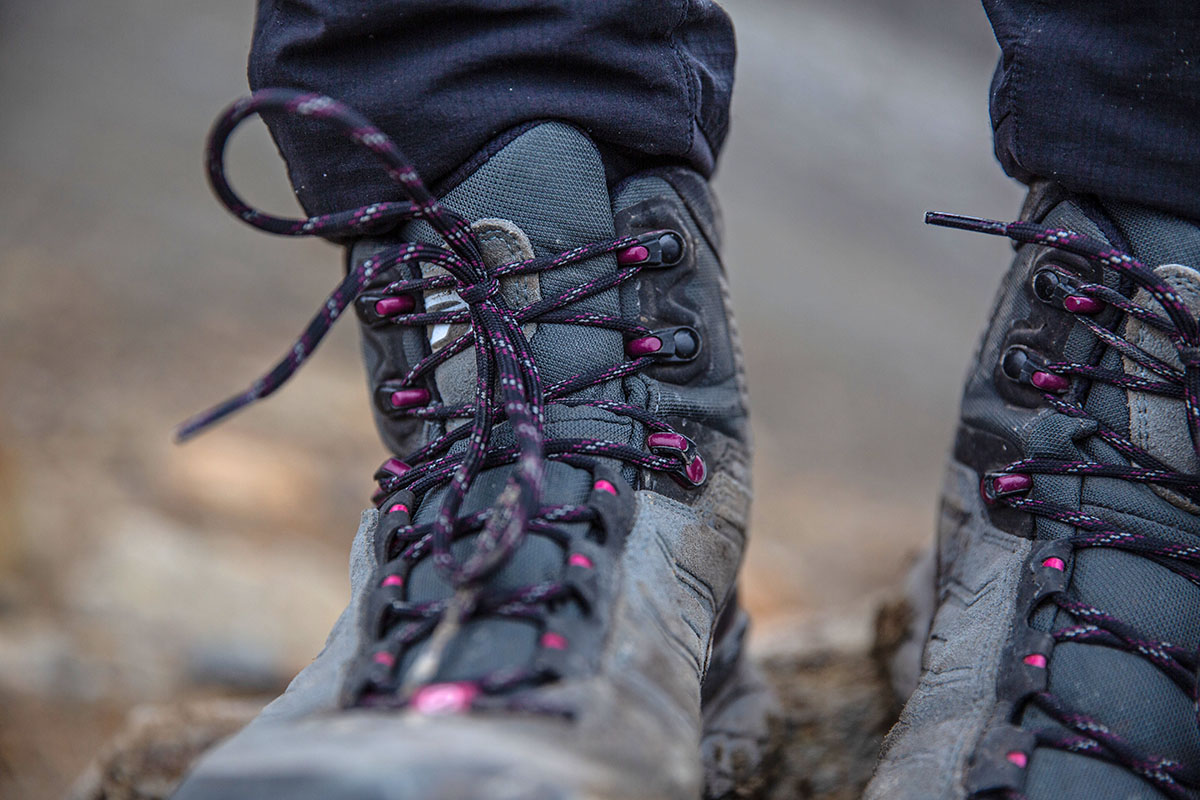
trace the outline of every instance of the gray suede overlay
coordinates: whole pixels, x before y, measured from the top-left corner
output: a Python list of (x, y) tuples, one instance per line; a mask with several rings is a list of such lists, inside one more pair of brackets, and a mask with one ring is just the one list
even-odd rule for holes
[(1030, 551), (1031, 542), (991, 527), (984, 515), (975, 472), (952, 462), (947, 471), (939, 534), (939, 560), (943, 567), (939, 605), (922, 659), (922, 673), (916, 689), (883, 744), (880, 762), (864, 796), (869, 800), (962, 800), (966, 792), (963, 785), (966, 767), (978, 739), (995, 708), (997, 669), (1013, 620), (1021, 567)]

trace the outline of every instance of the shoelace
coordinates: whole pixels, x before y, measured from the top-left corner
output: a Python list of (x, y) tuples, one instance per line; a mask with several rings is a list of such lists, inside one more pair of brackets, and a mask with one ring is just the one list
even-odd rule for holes
[[(681, 235), (667, 230), (622, 237), (489, 270), (468, 222), (439, 203), (392, 141), (357, 112), (326, 96), (267, 88), (235, 103), (216, 121), (206, 151), (209, 180), (221, 203), (248, 225), (274, 234), (344, 239), (391, 231), (404, 221), (423, 219), (443, 238), (445, 246), (410, 242), (389, 246), (353, 266), (282, 360), (243, 392), (183, 423), (176, 435), (182, 442), (281, 387), (306, 361), (331, 326), (354, 301), (370, 323), (412, 326), (470, 324), (469, 331), (414, 365), (402, 380), (385, 385), (395, 414), (432, 420), (471, 419), (401, 459), (390, 458), (375, 475), (386, 537), (380, 549), (387, 561), (372, 602), (380, 611), (378, 640), (362, 655), (362, 677), (350, 701), (366, 705), (418, 703), (439, 710), (461, 710), (514, 687), (554, 678), (553, 669), (502, 670), (467, 684), (424, 685), (435, 676), (444, 647), (467, 619), (481, 615), (537, 619), (546, 603), (573, 595), (586, 605), (592, 594), (580, 578), (545, 582), (501, 594), (484, 591), (483, 583), (506, 563), (531, 530), (572, 547), (561, 523), (600, 521), (594, 505), (541, 506), (547, 458), (594, 470), (600, 457), (670, 474), (685, 486), (699, 486), (706, 478), (706, 467), (692, 442), (644, 409), (625, 403), (568, 397), (579, 390), (636, 373), (674, 351), (668, 336), (622, 318), (570, 310), (572, 304), (635, 279), (643, 268), (665, 265), (664, 256), (683, 248)], [(408, 198), (305, 219), (279, 218), (252, 208), (235, 193), (225, 176), (224, 153), (231, 134), (243, 120), (266, 111), (324, 120), (373, 153)], [(627, 361), (544, 387), (521, 324), (537, 321), (617, 329), (626, 336)], [(582, 438), (544, 438), (544, 411), (550, 402), (570, 406), (589, 406), (632, 419), (647, 431), (646, 451), (623, 443)], [(501, 277), (535, 274), (610, 253), (617, 255), (618, 271), (520, 309), (510, 309), (500, 292)], [(472, 346), (477, 354), (475, 403), (456, 407), (437, 403), (422, 384), (439, 364)], [(446, 600), (418, 604), (404, 600), (405, 579), (415, 561), (428, 556), (456, 592)], [(490, 510), (460, 515), (466, 492), (483, 469), (515, 463), (504, 489)], [(428, 313), (415, 311), (417, 297), (429, 289), (454, 290), (467, 307)], [(443, 499), (433, 522), (414, 526), (410, 519), (418, 501), (444, 486)], [(427, 637), (428, 644), (402, 681), (395, 673), (400, 651)], [(440, 266), (446, 273), (417, 279), (388, 279), (404, 264)], [(510, 424), (512, 445), (501, 447), (492, 440), (495, 426), (505, 419)], [(474, 535), (473, 551), (460, 562), (451, 551), (452, 542)], [(586, 554), (570, 553), (565, 574), (594, 567)], [(546, 632), (540, 647), (559, 651), (569, 644), (561, 633)], [(592, 493), (617, 494), (612, 481), (596, 479)]]
[[(981, 487), (985, 500), (1073, 526), (1078, 531), (1063, 542), (1069, 552), (1089, 548), (1117, 548), (1149, 559), (1200, 586), (1200, 540), (1191, 546), (1131, 532), (1099, 517), (1026, 496), (1033, 487), (1033, 475), (1101, 476), (1163, 487), (1191, 498), (1200, 497), (1200, 476), (1176, 471), (1089, 415), (1081, 404), (1061, 397), (1072, 387), (1068, 376), (1184, 400), (1192, 446), (1200, 455), (1200, 333), (1196, 319), (1170, 284), (1130, 255), (1078, 233), (1025, 222), (1006, 223), (932, 212), (925, 219), (931, 224), (1008, 237), (1018, 243), (1046, 246), (1078, 256), (1125, 277), (1156, 300), (1166, 315), (1135, 304), (1119, 292), (1063, 270), (1045, 275), (1045, 292), (1103, 342), (1157, 376), (1157, 380), (1070, 362), (1019, 364), (1022, 381), (1043, 390), (1046, 403), (1066, 416), (1090, 420), (1098, 437), (1130, 461), (1129, 465), (1041, 458), (1022, 459), (984, 477)], [(1121, 766), (1144, 779), (1168, 797), (1195, 800), (1200, 790), (1194, 764), (1189, 768), (1175, 760), (1141, 753), (1112, 728), (1068, 706), (1045, 690), (1027, 699), (1066, 729), (1034, 731), (1038, 746), (1075, 752)], [(1096, 607), (1074, 600), (1066, 590), (1066, 560), (1052, 555), (1041, 563), (1053, 587), (1044, 598), (1071, 616), (1076, 623), (1050, 632), (1054, 642), (1080, 642), (1132, 652), (1149, 661), (1195, 702), (1197, 698), (1197, 654), (1167, 642), (1147, 638), (1129, 624)], [(1096, 322), (1092, 317), (1109, 305), (1161, 332), (1175, 345), (1183, 370), (1164, 362)], [(1022, 661), (1035, 668), (1047, 669), (1046, 653), (1028, 653)], [(1026, 766), (1028, 754), (1013, 752), (1006, 757), (1020, 768)]]

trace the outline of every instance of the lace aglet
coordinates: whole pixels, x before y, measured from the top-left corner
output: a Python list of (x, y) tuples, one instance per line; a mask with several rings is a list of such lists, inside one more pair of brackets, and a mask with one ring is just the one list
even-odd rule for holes
[(188, 419), (175, 428), (173, 439), (176, 444), (183, 444), (257, 399), (256, 395), (252, 393), (233, 397), (215, 406)]
[(1007, 236), (1009, 231), (1009, 224), (1003, 222), (970, 216), (930, 211), (925, 214), (924, 220), (926, 224), (969, 231), (986, 233), (1001, 236)]

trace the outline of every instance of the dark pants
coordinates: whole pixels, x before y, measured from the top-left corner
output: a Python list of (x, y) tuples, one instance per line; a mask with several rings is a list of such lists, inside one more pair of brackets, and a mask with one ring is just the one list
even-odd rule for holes
[[(394, 137), (430, 185), (438, 183), (495, 136), (525, 121), (553, 118), (569, 121), (589, 132), (605, 151), (609, 165), (687, 162), (706, 175), (712, 172), (727, 130), (735, 53), (732, 27), (725, 13), (711, 0), (261, 0), (249, 67), (251, 87), (284, 86), (326, 93), (352, 104)], [(1142, 0), (1117, 3), (1083, 0), (983, 0), (1004, 53), (991, 92), (997, 155), (1008, 173), (1022, 180), (1047, 177), (1075, 190), (1148, 205), (1200, 219), (1200, 7), (1192, 0)], [(312, 214), (396, 198), (395, 189), (366, 154), (313, 123), (291, 119), (267, 119), (289, 167), (300, 200)]]
[(1037, 176), (1052, 179), (1075, 191), (1125, 200), (1200, 219), (1200, 5), (1194, 0), (1125, 0), (1121, 2), (1085, 0), (983, 0), (1003, 53), (992, 85), (991, 112), (997, 155), (1008, 175), (1027, 181)]
[[(667, 160), (689, 163), (709, 175), (726, 135), (735, 56), (732, 25), (723, 11), (709, 0), (261, 0), (249, 64), (251, 88), (279, 86), (325, 93), (350, 104), (392, 137), (431, 187), (498, 135), (522, 122), (559, 118), (581, 127), (608, 150), (606, 161)], [(300, 201), (311, 214), (397, 198), (395, 187), (370, 155), (322, 127), (293, 118), (266, 120), (287, 162)]]

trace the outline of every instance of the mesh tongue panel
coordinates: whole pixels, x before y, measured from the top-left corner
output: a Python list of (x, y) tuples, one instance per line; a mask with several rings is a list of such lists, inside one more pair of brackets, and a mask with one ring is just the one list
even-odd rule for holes
[[(1193, 702), (1143, 657), (1095, 645), (1063, 643), (1055, 647), (1050, 664), (1049, 689), (1069, 707), (1110, 726), (1144, 753), (1174, 758), (1185, 764), (1200, 765), (1200, 736)], [(1192, 649), (1200, 649), (1200, 588), (1148, 559), (1108, 548), (1092, 548), (1076, 552), (1069, 594), (1134, 626), (1143, 635)], [(1181, 469), (1196, 468), (1185, 420), (1172, 401), (1095, 382), (1085, 403), (1088, 413)], [(1082, 508), (1124, 530), (1186, 544), (1200, 544), (1200, 520), (1152, 488), (1114, 479), (1084, 478), (1081, 489)], [(1168, 262), (1200, 265), (1200, 228), (1152, 212), (1119, 205), (1111, 214), (1131, 244), (1131, 254), (1151, 266)], [(1040, 751), (1031, 764), (1027, 792), (1031, 798), (1103, 795), (1129, 776), (1114, 775), (1114, 768), (1081, 756)], [(1121, 457), (1094, 437), (1085, 446), (1093, 459), (1120, 464)], [(1051, 720), (1035, 708), (1025, 712), (1023, 723), (1029, 730), (1054, 726)], [(1101, 367), (1119, 372), (1127, 364), (1111, 349), (1102, 356)], [(1053, 629), (1073, 624), (1072, 618), (1059, 612), (1047, 627)], [(1138, 791), (1150, 791), (1146, 785), (1135, 779)], [(1139, 414), (1143, 441), (1138, 441)]]
[[(526, 235), (536, 255), (551, 255), (588, 243), (614, 237), (610, 200), (599, 155), (588, 139), (575, 129), (559, 123), (545, 123), (525, 132), (482, 165), (478, 170), (443, 197), (446, 205), (469, 219), (499, 218), (512, 221)], [(613, 364), (623, 358), (623, 341), (619, 332), (574, 326), (540, 325), (531, 342), (544, 383), (550, 384), (595, 367)], [(540, 296), (549, 297), (616, 270), (615, 257), (608, 255), (540, 274)], [(611, 291), (572, 305), (572, 309), (619, 314), (617, 291)], [(432, 229), (420, 222), (405, 230), (405, 238), (435, 239)], [(619, 387), (610, 387), (607, 397), (620, 400)]]
[[(507, 220), (526, 236), (535, 255), (552, 255), (586, 243), (614, 238), (612, 215), (603, 166), (592, 143), (572, 127), (548, 122), (522, 133), (442, 198), (445, 205), (470, 220)], [(539, 635), (532, 623), (496, 619), (470, 621), (446, 653), (437, 680), (474, 679), (503, 668), (529, 664)], [(623, 338), (618, 331), (540, 323), (529, 340), (544, 386), (599, 367), (617, 364), (624, 358)], [(560, 575), (565, 556), (560, 546), (546, 538), (530, 535), (508, 564), (491, 580), (491, 588), (509, 588), (537, 583)], [(626, 421), (592, 409), (572, 409), (552, 405), (547, 412), (547, 439), (571, 435), (628, 442), (631, 428)], [(548, 298), (616, 270), (615, 257), (605, 256), (540, 274), (536, 294)], [(559, 463), (549, 463), (543, 504), (582, 503), (590, 488), (590, 473)], [(418, 602), (446, 597), (452, 590), (427, 558), (414, 567), (409, 586), (409, 599)], [(462, 514), (490, 506), (503, 486), (509, 469), (504, 467), (482, 472), (468, 495)], [(450, 403), (472, 400), (475, 380), (473, 351), (447, 364), (463, 374), (438, 373), (438, 388), (470, 387), (471, 397), (442, 397)], [(618, 316), (620, 308), (616, 289), (574, 304), (572, 308)], [(443, 496), (437, 491), (425, 499), (415, 516), (418, 524), (432, 520)], [(613, 400), (624, 399), (619, 380), (584, 391), (590, 396)], [(422, 222), (406, 228), (403, 239), (438, 241), (433, 231)], [(408, 669), (422, 645), (406, 653), (400, 669)], [(455, 546), (460, 558), (474, 545), (470, 538)], [(502, 442), (508, 438), (507, 422), (492, 434)]]

